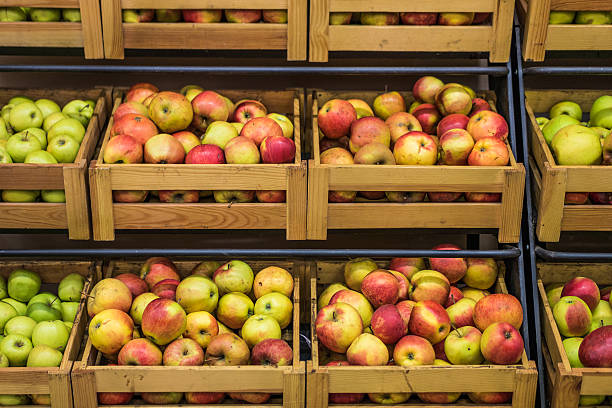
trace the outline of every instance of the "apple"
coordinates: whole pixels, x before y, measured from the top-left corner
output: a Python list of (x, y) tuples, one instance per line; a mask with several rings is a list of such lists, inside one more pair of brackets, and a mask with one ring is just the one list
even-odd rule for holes
[[(294, 161), (296, 152), (296, 147), (292, 139), (289, 139), (284, 136), (272, 135), (264, 138), (260, 145), (261, 157), (263, 163), (291, 163)], [(251, 123), (256, 120), (265, 118), (258, 118), (245, 124), (245, 129)]]
[(609, 193), (589, 193), (588, 197), (591, 201), (593, 204), (597, 204), (610, 205), (612, 202), (612, 193), (607, 192)]
[(205, 364), (215, 366), (232, 366), (248, 364), (250, 353), (248, 345), (243, 339), (232, 333), (224, 333), (213, 337), (206, 350), (205, 357)]
[(390, 117), (395, 114), (401, 112), (405, 113), (406, 107), (405, 101), (400, 93), (394, 91), (379, 95), (374, 99), (373, 106), (374, 113), (380, 118), (386, 121)]
[[(0, 22), (10, 22), (27, 21), (27, 14), (26, 10), (22, 7), (5, 7), (0, 9)], [(19, 402), (15, 403), (8, 403), (5, 405), (18, 405)], [(16, 401), (20, 400), (21, 396), (14, 396)], [(24, 400), (26, 400), (21, 403), (26, 403), (28, 398), (24, 396)], [(7, 399), (9, 397), (13, 398), (13, 396), (7, 396)]]
[(409, 325), (409, 332), (428, 339), (433, 345), (445, 339), (450, 331), (450, 319), (446, 311), (440, 304), (430, 300), (416, 302), (412, 310)]
[(421, 126), (422, 130), (423, 131), (428, 134), (435, 134), (437, 125), (441, 118), (441, 116), (436, 107), (432, 104), (421, 104), (414, 109), (411, 113), (417, 120)]
[(266, 137), (271, 137), (273, 136), (285, 138), (281, 126), (274, 120), (268, 117), (257, 117), (247, 122), (243, 127), (239, 135), (248, 138), (254, 142), (259, 147)]
[(255, 100), (241, 100), (235, 104), (234, 112), (231, 116), (233, 122), (244, 124), (255, 118), (261, 117), (265, 117), (267, 114), (267, 110), (265, 106), (260, 102)]
[(46, 303), (39, 302), (31, 304), (27, 307), (26, 315), (31, 318), (38, 322), (54, 320), (58, 320), (62, 318), (61, 311), (61, 307), (59, 304), (55, 307), (50, 307), (52, 306)]
[(364, 295), (356, 291), (346, 289), (342, 289), (334, 293), (327, 304), (334, 304), (339, 302), (348, 304), (354, 307), (359, 313), (364, 327), (370, 326), (372, 315), (374, 311), (372, 306)]
[(292, 322), (293, 308), (293, 302), (286, 296), (279, 293), (267, 293), (256, 300), (253, 310), (255, 314), (262, 315), (266, 315), (274, 318), (278, 323), (281, 329), (285, 328)]
[[(139, 87), (135, 88), (131, 88), (126, 95), (125, 100), (127, 102), (137, 102), (142, 104), (146, 106), (144, 101), (150, 100), (149, 98), (153, 97), (157, 94), (158, 90), (156, 90), (144, 87)], [(153, 13), (153, 11), (150, 12)]]
[(484, 358), (480, 351), (482, 334), (477, 328), (470, 326), (465, 326), (452, 331), (444, 341), (444, 351), (450, 363), (456, 365), (477, 365), (482, 363)]
[(181, 10), (167, 9), (156, 9), (155, 11), (156, 21), (161, 22), (179, 22), (181, 18)]
[(142, 331), (143, 335), (159, 345), (164, 345), (168, 344), (177, 338), (185, 331), (186, 325), (186, 314), (179, 304), (174, 301), (169, 299), (159, 298), (151, 301), (146, 307), (142, 316)]
[(35, 320), (27, 316), (22, 316), (18, 315), (9, 319), (4, 325), (4, 335), (16, 334), (25, 336), (30, 339), (32, 338), (32, 333), (37, 323)]
[[(392, 152), (386, 145), (375, 142), (374, 142), (365, 145), (355, 154), (354, 161), (355, 164), (385, 165), (395, 165), (395, 159)], [(374, 196), (366, 198), (375, 199), (382, 198), (383, 192), (362, 192), (363, 195), (374, 194)]]
[(371, 334), (363, 333), (356, 338), (351, 344), (347, 351), (347, 360), (351, 365), (370, 366), (383, 366), (387, 364), (389, 360), (389, 353), (387, 348), (383, 342), (377, 337)]
[(508, 148), (504, 141), (497, 138), (488, 137), (479, 140), (476, 142), (472, 151), (468, 157), (468, 165), (473, 166), (506, 166), (509, 162), (509, 155)]
[[(354, 164), (354, 162), (352, 154), (343, 148), (339, 147), (333, 147), (321, 153), (320, 160), (321, 164)], [(356, 192), (336, 191), (329, 191), (329, 202), (352, 202), (356, 197)]]
[(255, 365), (290, 366), (293, 359), (293, 352), (290, 346), (284, 340), (278, 339), (267, 339), (260, 342), (253, 347), (251, 354), (251, 363)]
[(438, 13), (414, 12), (404, 12), (400, 14), (400, 18), (403, 24), (410, 25), (436, 25), (437, 20), (438, 16)]
[(389, 270), (390, 273), (394, 275), (397, 280), (399, 285), (398, 298), (399, 301), (407, 300), (410, 292), (412, 291), (412, 287), (410, 281), (401, 273), (393, 270)]
[(87, 300), (87, 307), (89, 316), (92, 317), (103, 310), (110, 309), (117, 309), (126, 312), (130, 310), (132, 299), (132, 295), (129, 288), (120, 280), (112, 278), (106, 278), (98, 282), (93, 288), (90, 295)]
[(593, 331), (586, 336), (580, 345), (578, 354), (580, 362), (586, 367), (597, 367), (608, 368), (612, 367), (612, 326), (604, 326)]
[(83, 126), (87, 127), (88, 124), (92, 116), (93, 116), (95, 103), (93, 107), (88, 101), (78, 100), (72, 100), (65, 105), (62, 109), (62, 113), (66, 116), (78, 120)]
[(183, 396), (183, 392), (141, 392), (141, 399), (148, 404), (159, 405), (163, 405), (178, 404), (182, 400)]
[(408, 331), (408, 327), (401, 315), (398, 309), (395, 305), (386, 304), (378, 308), (373, 314), (371, 320), (371, 327), (373, 334), (385, 344), (394, 344), (401, 338), (406, 335)]
[(282, 131), (284, 137), (291, 139), (293, 138), (294, 127), (291, 121), (287, 116), (276, 113), (269, 113), (266, 117), (273, 120), (281, 127)]
[(195, 203), (199, 202), (200, 195), (198, 190), (187, 190), (189, 191), (181, 190), (159, 190), (158, 193), (159, 197), (159, 201), (163, 203)]
[(409, 279), (411, 279), (412, 275), (417, 272), (426, 268), (426, 266), (423, 258), (393, 258), (390, 262), (389, 269), (400, 272), (405, 275)]
[(262, 16), (262, 10), (225, 10), (225, 14), (226, 20), (230, 23), (254, 23), (260, 21)]
[[(465, 115), (469, 114), (472, 108), (472, 97), (468, 91), (462, 86), (458, 84), (447, 84), (438, 90), (435, 97), (435, 104), (439, 111), (444, 117), (450, 114), (457, 113)], [(446, 13), (441, 13), (440, 16), (441, 16)]]
[(488, 258), (467, 258), (467, 269), (463, 279), (464, 283), (471, 287), (485, 290), (493, 286), (497, 279), (498, 271), (497, 264), (494, 259)]
[(473, 106), (471, 111), (470, 112), (469, 116), (470, 118), (479, 113), (485, 111), (491, 111), (491, 105), (485, 99), (479, 98), (473, 98), (472, 103)]
[(31, 8), (29, 14), (32, 21), (39, 22), (53, 22), (60, 21), (61, 15), (61, 9), (47, 8)]
[(28, 303), (28, 307), (38, 303), (43, 304), (56, 310), (61, 312), (61, 303), (58, 297), (52, 293), (46, 292), (42, 292), (32, 297)]
[(188, 152), (185, 158), (185, 164), (225, 164), (225, 154), (221, 148), (213, 144), (204, 144), (196, 146)]
[(131, 293), (134, 298), (148, 291), (148, 285), (138, 275), (131, 273), (124, 273), (113, 277), (123, 282), (127, 286)]
[(275, 318), (268, 315), (255, 314), (249, 317), (242, 327), (241, 332), (242, 337), (250, 348), (262, 341), (266, 339), (281, 339), (281, 329), (279, 324)]
[(319, 311), (315, 323), (315, 329), (318, 340), (329, 350), (338, 353), (345, 353), (351, 344), (363, 331), (363, 326), (361, 317), (358, 311), (352, 306), (346, 303), (339, 302), (322, 307)]
[(211, 278), (214, 271), (222, 264), (217, 261), (213, 261), (207, 260), (209, 261), (203, 261), (198, 264), (192, 269), (191, 274), (194, 275), (198, 275), (207, 277)]
[(22, 367), (26, 366), (28, 356), (33, 348), (31, 341), (26, 336), (15, 334), (10, 334), (4, 337), (0, 343), (0, 353), (4, 354), (9, 361), (9, 365), (12, 367)]
[(183, 163), (185, 156), (185, 152), (181, 143), (169, 134), (158, 134), (147, 141), (144, 146), (144, 163), (163, 164), (172, 164)]
[(346, 25), (350, 24), (352, 16), (353, 13), (349, 12), (332, 12), (330, 13), (329, 14), (329, 24), (332, 25)]
[(411, 393), (368, 393), (368, 398), (373, 402), (378, 404), (389, 405), (393, 405), (402, 404), (410, 399)]
[(33, 348), (28, 356), (27, 363), (26, 365), (29, 367), (59, 367), (62, 361), (63, 356), (62, 352), (48, 346), (44, 345), (38, 345)]
[(467, 115), (461, 114), (456, 113), (445, 116), (439, 123), (437, 127), (437, 136), (440, 137), (445, 133), (450, 130), (455, 129), (466, 129), (470, 119)]
[(396, 365), (404, 367), (423, 365), (433, 365), (435, 358), (435, 353), (431, 343), (424, 338), (414, 335), (408, 335), (401, 338), (395, 346), (393, 354), (393, 359)]
[(454, 26), (458, 26), (471, 25), (475, 17), (475, 13), (465, 12), (461, 13), (457, 12), (443, 12), (439, 13), (438, 22), (439, 25)]
[(574, 23), (577, 24), (605, 25), (611, 24), (611, 18), (608, 11), (577, 11), (576, 14)]
[(551, 120), (545, 117), (537, 117), (536, 119), (536, 123), (537, 123), (541, 131), (545, 125)]
[(240, 136), (230, 140), (225, 147), (225, 153), (227, 164), (256, 164), (260, 162), (260, 153), (256, 144), (250, 139), (244, 136)]
[(239, 136), (236, 128), (232, 125), (227, 122), (221, 121), (215, 121), (210, 124), (207, 128), (202, 138), (202, 144), (206, 145), (207, 144), (215, 145), (223, 149), (225, 148), (229, 141)]
[(223, 10), (217, 9), (202, 9), (198, 10), (182, 10), (182, 17), (185, 22), (200, 23), (217, 23), (221, 21), (222, 17)]
[(566, 115), (574, 118), (579, 121), (582, 120), (582, 111), (581, 107), (577, 103), (570, 101), (563, 101), (557, 103), (551, 107), (549, 113), (550, 119), (554, 118), (560, 115)]
[(282, 268), (274, 266), (269, 266), (260, 271), (254, 276), (253, 289), (254, 294), (257, 299), (267, 294), (277, 292), (289, 297), (293, 294), (293, 277), (288, 271)]
[(60, 163), (73, 163), (77, 156), (80, 147), (79, 143), (69, 136), (58, 136), (49, 141), (47, 151), (52, 154), (55, 159)]
[(334, 99), (325, 103), (318, 112), (318, 125), (320, 129), (327, 138), (334, 139), (338, 139), (349, 134), (352, 123), (357, 120), (357, 114), (355, 108), (347, 101), (338, 99)]
[(410, 132), (400, 137), (395, 144), (393, 150), (395, 160), (398, 165), (432, 165), (436, 163), (438, 154), (438, 148), (437, 144), (433, 138), (425, 133), (421, 132)]
[(192, 339), (204, 349), (210, 344), (211, 339), (220, 333), (219, 329), (219, 325), (215, 317), (206, 311), (198, 311), (187, 314), (186, 329), (182, 336)]
[(69, 136), (75, 140), (76, 142), (81, 143), (83, 139), (86, 132), (85, 128), (78, 120), (71, 118), (66, 118), (58, 121), (50, 128), (47, 135), (47, 139), (49, 143), (55, 138), (59, 136)]
[(8, 303), (4, 302), (0, 302), (0, 332), (4, 334), (4, 328), (7, 323), (12, 319), (19, 315), (14, 307)]
[(34, 346), (45, 345), (60, 351), (63, 352), (67, 344), (70, 332), (60, 319), (53, 321), (49, 321), (39, 322), (35, 327), (32, 333), (32, 343)]
[(411, 203), (424, 201), (425, 197), (425, 193), (419, 192), (385, 192), (386, 199), (392, 202)]
[(509, 294), (492, 294), (479, 300), (474, 308), (474, 321), (476, 327), (483, 331), (488, 327), (494, 323), (501, 322), (505, 322), (510, 324), (517, 329), (521, 327), (523, 320), (523, 309), (519, 301), (513, 296)]
[(127, 344), (123, 346), (118, 355), (118, 365), (144, 366), (155, 366), (162, 365), (162, 353), (158, 347), (148, 339), (141, 338), (137, 338), (129, 341)]
[(79, 302), (62, 302), (60, 306), (61, 306), (61, 310), (62, 320), (65, 322), (74, 322), (75, 319), (78, 311), (79, 306)]
[(93, 346), (98, 350), (103, 353), (111, 355), (117, 353), (126, 344), (132, 339), (134, 328), (134, 324), (130, 316), (121, 310), (113, 309), (106, 309), (94, 316), (89, 325), (89, 337)]
[(254, 191), (234, 190), (218, 190), (213, 192), (215, 202), (220, 203), (241, 203), (252, 202), (255, 197)]
[(487, 291), (469, 287), (466, 287), (462, 289), (462, 293), (466, 298), (470, 298), (477, 302), (484, 297), (488, 296), (491, 294)]
[(116, 122), (126, 115), (129, 114), (134, 114), (147, 117), (148, 115), (148, 108), (141, 103), (134, 101), (128, 101), (130, 102), (125, 102), (120, 105), (116, 109), (113, 114), (113, 120)]
[(394, 304), (398, 301), (399, 295), (399, 283), (393, 274), (386, 270), (378, 269), (368, 274), (363, 279), (361, 283), (361, 291), (374, 307), (377, 308), (385, 304)]
[(389, 128), (384, 121), (376, 117), (365, 117), (355, 121), (351, 126), (351, 131), (349, 144), (351, 153), (356, 153), (361, 148), (370, 143), (376, 142), (382, 144), (388, 148), (390, 144), (391, 136)]
[(467, 393), (468, 398), (473, 402), (479, 404), (502, 404), (511, 401), (512, 397), (512, 392), (473, 392), (471, 393)]
[(455, 286), (450, 286), (448, 297), (446, 303), (442, 305), (446, 308), (447, 308), (453, 305), (459, 301), (460, 299), (464, 298), (464, 296), (460, 289), (459, 289)]
[(166, 279), (157, 283), (150, 291), (159, 297), (167, 299), (175, 300), (176, 288), (180, 282), (178, 280), (170, 279)]
[(441, 159), (445, 165), (463, 165), (467, 164), (467, 159), (474, 146), (474, 140), (468, 131), (461, 129), (451, 129), (442, 135), (440, 139), (441, 155)]
[(612, 325), (612, 305), (606, 300), (600, 300), (598, 304), (592, 311), (592, 322), (591, 327), (589, 333), (601, 327)]
[(155, 135), (160, 134), (155, 123), (145, 116), (140, 114), (131, 113), (127, 113), (115, 121), (111, 130), (111, 139), (119, 135), (127, 135), (133, 137), (139, 144), (143, 145)]
[(9, 119), (10, 126), (17, 132), (23, 131), (28, 128), (39, 128), (42, 126), (44, 118), (42, 113), (35, 103), (31, 101), (26, 101), (16, 105), (10, 110)]
[(195, 341), (189, 338), (182, 338), (174, 341), (168, 345), (166, 347), (163, 354), (163, 366), (201, 366), (204, 362), (204, 352), (201, 346)]
[(31, 133), (27, 133), (20, 133), (10, 136), (6, 144), (6, 151), (15, 163), (23, 163), (28, 155), (29, 154), (41, 150), (42, 146), (38, 138)]
[(565, 284), (561, 293), (561, 297), (570, 296), (576, 296), (583, 300), (593, 312), (600, 300), (600, 292), (596, 283), (591, 279), (584, 277), (575, 277)]
[(225, 397), (225, 393), (219, 392), (185, 392), (185, 399), (188, 404), (213, 404), (220, 403)]
[(402, 136), (407, 133), (414, 131), (421, 131), (423, 130), (419, 121), (416, 117), (408, 113), (402, 111), (400, 112), (396, 112), (391, 115), (387, 118), (385, 122), (390, 130), (391, 136), (391, 142), (394, 143)]
[(245, 262), (237, 260), (233, 260), (222, 265), (214, 272), (213, 277), (214, 282), (218, 286), (220, 293), (241, 292), (247, 294), (249, 293), (252, 287), (254, 279), (253, 272), (250, 266)]
[(251, 299), (246, 294), (239, 292), (230, 292), (232, 293), (227, 293), (220, 298), (218, 304), (217, 319), (232, 329), (240, 329), (244, 324), (248, 318), (254, 314), (254, 305)]
[(422, 270), (414, 274), (411, 279), (412, 288), (410, 294), (410, 299), (416, 301), (427, 300), (431, 300), (442, 305), (447, 301), (450, 288), (450, 283), (447, 277), (439, 272), (431, 270)]
[(201, 311), (213, 312), (217, 306), (219, 298), (219, 292), (217, 286), (210, 278), (202, 276), (194, 275), (186, 278), (180, 282), (176, 289), (176, 300), (187, 313), (191, 313)]
[(453, 304), (447, 307), (446, 310), (452, 325), (452, 327), (459, 328), (466, 326), (473, 326), (475, 325), (473, 316), (476, 303), (473, 299), (467, 298), (461, 298)]
[(7, 292), (10, 297), (21, 302), (27, 302), (37, 294), (41, 286), (41, 279), (37, 273), (24, 269), (16, 269), (10, 273), (7, 282)]
[(517, 364), (521, 359), (524, 347), (523, 339), (517, 329), (510, 324), (505, 322), (496, 322), (487, 327), (482, 334), (480, 346), (482, 354), (485, 359), (495, 364)]
[(571, 337), (563, 340), (563, 347), (572, 368), (582, 368), (585, 366), (581, 362), (579, 358), (579, 348), (584, 338), (578, 337)]
[(344, 289), (348, 289), (343, 283), (337, 282), (338, 283), (333, 283), (326, 288), (321, 293), (318, 297), (317, 308), (319, 310), (328, 305), (334, 294)]
[(546, 287), (547, 299), (551, 308), (554, 308), (555, 304), (558, 302), (561, 297), (562, 290), (564, 285), (562, 284), (551, 284)]
[(345, 136), (339, 139), (331, 139), (324, 137), (320, 140), (319, 144), (319, 148), (320, 154), (327, 150), (338, 147), (345, 149), (348, 149), (349, 139)]
[(115, 164), (120, 164), (124, 163), (129, 164), (138, 163), (142, 163), (143, 159), (143, 147), (134, 137), (127, 135), (118, 135), (109, 140), (104, 151), (104, 155), (103, 157), (104, 163)]
[(375, 25), (380, 26), (393, 25), (397, 25), (399, 22), (399, 17), (398, 13), (376, 12), (362, 12), (360, 17), (360, 21), (362, 25)]
[(153, 122), (157, 125), (162, 132), (167, 133), (172, 133), (186, 129), (191, 123), (194, 117), (194, 112), (190, 103), (185, 96), (175, 92), (164, 91), (158, 93), (151, 101), (148, 110), (149, 116)]
[(508, 138), (509, 128), (507, 123), (503, 116), (495, 112), (485, 110), (480, 112), (479, 112), (472, 116), (467, 124), (466, 129), (474, 139), (476, 141), (489, 137), (499, 138), (499, 139), (504, 140)]
[(557, 132), (568, 126), (573, 125), (579, 125), (580, 121), (570, 116), (562, 114), (549, 120), (542, 128), (542, 133), (547, 143), (551, 145), (553, 139)]
[(49, 99), (43, 99), (39, 99), (34, 102), (42, 114), (43, 116), (43, 122), (51, 113), (61, 112), (60, 106), (55, 102)]
[(27, 308), (27, 304), (23, 302), (18, 301), (14, 299), (8, 297), (3, 299), (0, 301), (7, 303), (13, 307), (17, 312), (18, 316), (22, 316), (26, 315)]
[[(348, 101), (354, 108), (357, 114), (357, 119), (364, 117), (370, 116), (374, 116), (374, 113), (368, 103), (363, 100), (359, 99), (349, 99)], [(345, 14), (343, 13), (337, 13), (340, 14)], [(350, 12), (346, 14), (351, 14)]]
[(180, 142), (184, 149), (186, 154), (196, 146), (200, 145), (200, 139), (196, 135), (191, 132), (187, 131), (180, 131), (171, 135)]
[(113, 190), (113, 201), (117, 203), (133, 203), (144, 202), (148, 195), (148, 191), (143, 191), (137, 190), (133, 191), (129, 190)]
[(469, 192), (465, 192), (465, 198), (467, 202), (501, 202), (501, 193), (487, 193)]
[(589, 332), (592, 321), (592, 314), (587, 304), (579, 298), (575, 296), (567, 296), (561, 297), (553, 309), (553, 314), (560, 333), (566, 337), (571, 337), (582, 336)]
[(416, 99), (423, 102), (431, 104), (435, 103), (435, 96), (438, 92), (444, 85), (442, 81), (435, 77), (431, 76), (424, 76), (415, 82), (412, 92)]

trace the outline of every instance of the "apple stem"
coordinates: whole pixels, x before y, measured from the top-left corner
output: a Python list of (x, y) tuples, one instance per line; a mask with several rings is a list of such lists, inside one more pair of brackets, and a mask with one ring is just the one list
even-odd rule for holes
[(232, 208), (231, 207), (234, 203), (235, 201), (234, 200), (230, 200), (228, 203), (228, 208)]

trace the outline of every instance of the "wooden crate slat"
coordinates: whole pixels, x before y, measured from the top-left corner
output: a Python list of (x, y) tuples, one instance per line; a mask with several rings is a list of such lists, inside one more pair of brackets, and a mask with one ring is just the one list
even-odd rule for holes
[(0, 7), (21, 7), (44, 8), (79, 8), (79, 0), (0, 0)]
[(546, 49), (551, 51), (566, 50), (612, 50), (612, 25), (572, 25), (549, 25), (547, 30)]
[(566, 205), (563, 209), (563, 218), (561, 224), (561, 230), (566, 231), (612, 231), (612, 206), (606, 205), (582, 205), (578, 206)]
[(65, 47), (74, 48), (83, 47), (82, 23), (60, 22), (3, 22), (0, 26), (0, 42), (3, 46), (22, 47), (39, 47), (43, 45), (54, 47)]
[(537, 264), (537, 271), (544, 284), (555, 283), (563, 283), (568, 281), (577, 276), (587, 277), (602, 285), (612, 285), (612, 274), (610, 274), (610, 265), (603, 263), (591, 263), (587, 262), (569, 263), (557, 263), (548, 262)]
[(183, 23), (139, 23), (137, 24), (123, 24), (123, 35), (125, 48), (142, 49), (151, 49), (152, 44), (158, 49), (269, 49), (285, 49), (287, 45), (287, 24), (240, 24), (218, 23), (203, 24)]
[(374, 12), (378, 11), (387, 12), (492, 12), (496, 11), (497, 0), (473, 0), (469, 1), (461, 0), (445, 0), (443, 3), (438, 0), (422, 0), (417, 3), (410, 0), (379, 0), (375, 2), (368, 0), (330, 0), (330, 12)]
[(589, 369), (575, 370), (582, 373), (582, 382), (580, 390), (580, 395), (608, 395), (612, 394), (612, 369), (599, 368), (593, 368)]
[(114, 221), (114, 228), (119, 229), (285, 229), (287, 225), (286, 203), (273, 204), (249, 203), (230, 204), (216, 203), (175, 204), (154, 203), (136, 204), (121, 204), (117, 203), (113, 205)]
[(610, 0), (551, 0), (551, 10), (570, 11), (574, 11), (578, 10), (583, 11), (610, 11), (611, 7)]
[(539, 89), (535, 90), (525, 90), (525, 96), (528, 101), (531, 112), (540, 116), (540, 114), (548, 115), (550, 108), (555, 104), (560, 101), (570, 100), (578, 104), (584, 112), (589, 112), (594, 101), (602, 95), (612, 95), (612, 89), (602, 90), (596, 90), (582, 89), (578, 90), (560, 89)]
[(287, 9), (288, 0), (197, 0), (176, 0), (169, 4), (163, 0), (121, 0), (121, 8), (126, 9)]
[(475, 52), (488, 50), (493, 31), (490, 26), (465, 26), (461, 27), (441, 26), (373, 26), (351, 25), (328, 26), (329, 34), (329, 41), (328, 50), (333, 51), (435, 51), (458, 52)]
[(11, 229), (64, 229), (68, 228), (67, 215), (66, 213), (67, 209), (66, 204), (62, 203), (0, 203), (0, 227)]
[[(0, 369), (0, 388), (4, 393), (11, 394), (30, 394), (34, 393), (39, 394), (49, 394), (49, 371), (52, 369), (23, 367), (10, 367), (10, 373), (8, 368)], [(53, 371), (59, 371), (58, 368)]]
[(63, 168), (67, 166), (52, 164), (36, 164), (13, 163), (9, 164), (0, 164), (0, 189), (64, 189)]

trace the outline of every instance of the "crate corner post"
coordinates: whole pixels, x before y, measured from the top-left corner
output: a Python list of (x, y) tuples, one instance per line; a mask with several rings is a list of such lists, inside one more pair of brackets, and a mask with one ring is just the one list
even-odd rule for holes
[(536, 231), (539, 239), (545, 242), (558, 242), (561, 234), (567, 178), (567, 173), (566, 169), (556, 166), (551, 166), (549, 163), (545, 163), (545, 169), (542, 178), (542, 190), (540, 194), (540, 201), (538, 211), (538, 218)]
[(309, 41), (310, 45), (309, 50), (309, 62), (328, 62), (329, 36), (329, 26), (330, 4), (330, 0), (310, 0), (310, 26)]

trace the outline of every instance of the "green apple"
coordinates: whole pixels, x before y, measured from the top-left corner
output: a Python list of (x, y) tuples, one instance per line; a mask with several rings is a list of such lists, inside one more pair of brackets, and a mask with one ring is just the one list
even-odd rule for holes
[(1, 300), (3, 301), (1, 302), (5, 302), (14, 307), (20, 317), (26, 315), (27, 305), (28, 304), (19, 301), (12, 298), (6, 298)]
[(29, 402), (29, 398), (27, 395), (15, 394), (17, 395), (5, 394), (0, 394), (0, 406), (8, 406), (27, 405)]
[(27, 359), (28, 356), (33, 347), (30, 339), (22, 335), (13, 334), (5, 337), (0, 344), (0, 353), (3, 353), (9, 360), (10, 366), (15, 367), (22, 367), (26, 365)]
[(580, 106), (576, 103), (571, 101), (563, 101), (556, 104), (551, 107), (549, 114), (551, 119), (560, 115), (567, 115), (572, 117), (578, 120), (582, 120), (582, 110)]
[(17, 163), (23, 163), (28, 154), (35, 151), (42, 150), (42, 146), (38, 138), (31, 133), (19, 133), (10, 137), (7, 143), (6, 148), (7, 152), (11, 155), (12, 160)]
[(58, 164), (57, 160), (49, 153), (43, 150), (33, 152), (29, 153), (26, 157), (24, 163), (48, 164)]
[(579, 358), (578, 352), (581, 342), (582, 344), (583, 338), (579, 337), (570, 337), (563, 340), (563, 346), (569, 361), (572, 368), (580, 368), (584, 367)]
[(579, 120), (567, 115), (559, 115), (546, 123), (542, 129), (542, 132), (546, 141), (550, 145), (553, 138), (557, 132), (567, 126), (572, 125), (576, 125), (580, 123)]
[(602, 127), (608, 129), (612, 129), (612, 108), (609, 108), (598, 111), (595, 115), (591, 116), (591, 126), (598, 127)]
[(17, 269), (12, 271), (8, 279), (8, 292), (10, 297), (22, 302), (28, 302), (39, 292), (41, 285), (41, 279), (37, 273), (24, 269)]
[(38, 323), (34, 329), (32, 335), (32, 342), (34, 346), (42, 345), (46, 345), (60, 351), (64, 351), (69, 337), (69, 332), (65, 324), (60, 320), (56, 320), (54, 321), (47, 321)]
[(61, 363), (63, 356), (62, 352), (55, 349), (46, 345), (38, 345), (33, 348), (28, 357), (27, 362), (27, 367), (59, 367)]
[(47, 151), (52, 154), (59, 163), (73, 163), (77, 156), (80, 146), (80, 144), (71, 137), (66, 135), (62, 135), (56, 137), (50, 141), (48, 146)]
[(574, 11), (551, 11), (549, 18), (549, 24), (571, 24), (574, 20), (576, 12)]
[(37, 324), (37, 322), (29, 317), (25, 316), (16, 316), (7, 322), (4, 328), (4, 335), (17, 334), (22, 335), (31, 339), (34, 328)]
[(65, 321), (63, 322), (67, 328), (69, 332), (72, 330), (74, 323), (75, 322), (71, 322)]
[(8, 105), (12, 105), (15, 106), (25, 102), (29, 102), (33, 103), (34, 101), (31, 99), (27, 97), (23, 96), (19, 95), (21, 96), (16, 96), (11, 98), (8, 103)]
[(598, 304), (592, 312), (592, 319), (591, 328), (589, 332), (591, 332), (601, 327), (612, 325), (612, 305), (608, 301), (600, 300)]
[(17, 132), (33, 127), (41, 127), (43, 122), (43, 115), (39, 108), (31, 101), (26, 101), (14, 106), (11, 110), (9, 116), (10, 125)]
[(7, 128), (6, 123), (3, 118), (0, 117), (0, 139), (3, 140), (8, 140), (8, 139), (10, 135)]
[(62, 320), (65, 322), (73, 322), (76, 316), (79, 306), (79, 302), (62, 302), (61, 305)]
[(61, 312), (61, 301), (59, 297), (49, 292), (42, 292), (32, 297), (28, 303), (28, 307), (33, 304), (38, 303), (45, 304)]
[(63, 190), (42, 190), (41, 193), (41, 198), (43, 202), (54, 203), (64, 203), (66, 202), (65, 191)]
[[(10, 367), (9, 366), (9, 361), (7, 357), (2, 353), (0, 353), (0, 368)], [(4, 337), (2, 336), (0, 336), (0, 343)]]
[(53, 22), (60, 21), (61, 15), (61, 9), (53, 8), (32, 8), (29, 14), (32, 21), (39, 22)]
[(6, 150), (5, 146), (0, 146), (0, 163), (8, 164), (9, 163), (13, 163), (11, 156), (10, 156)]
[(78, 302), (80, 300), (83, 290), (85, 282), (85, 278), (81, 275), (76, 273), (71, 273), (62, 279), (59, 284), (58, 289), (58, 295), (61, 300), (64, 301)]
[(14, 106), (15, 105), (9, 104), (4, 105), (0, 111), (0, 115), (5, 122), (5, 123), (10, 134), (12, 132), (12, 128), (10, 125), (10, 112)]
[(95, 110), (96, 102), (93, 100), (89, 99), (84, 101), (86, 102), (85, 103), (90, 106), (93, 110)]
[(546, 287), (546, 289), (547, 299), (551, 308), (554, 308), (554, 305), (558, 302), (561, 297), (562, 290), (564, 285), (562, 284), (552, 284)]
[(591, 107), (590, 112), (590, 116), (592, 117), (598, 113), (600, 111), (605, 109), (612, 108), (612, 95), (603, 95), (594, 101), (592, 106)]
[(62, 120), (67, 118), (64, 114), (60, 112), (55, 112), (57, 113), (52, 113), (44, 119), (43, 124), (43, 130), (45, 130), (45, 132), (49, 132), (52, 127), (58, 122)]
[(6, 8), (0, 8), (0, 22), (10, 22), (27, 21), (27, 14), (19, 7), (10, 7)]
[(61, 319), (61, 311), (58, 310), (46, 304), (40, 303), (35, 303), (28, 306), (26, 314), (38, 322), (58, 320)]
[(538, 125), (541, 130), (543, 128), (545, 124), (549, 122), (549, 119), (545, 117), (538, 117), (537, 119), (536, 117), (536, 122)]
[(0, 299), (3, 299), (8, 297), (8, 293), (6, 281), (3, 276), (0, 276)]
[(610, 16), (608, 12), (604, 11), (579, 11), (576, 13), (575, 22), (577, 24), (604, 25), (607, 25), (611, 23)]
[(2, 190), (2, 201), (9, 202), (17, 203), (32, 202), (36, 201), (40, 194), (40, 190)]
[(77, 120), (73, 118), (66, 118), (68, 119), (63, 119), (54, 124), (49, 131), (47, 137), (48, 141), (50, 142), (56, 137), (65, 135), (69, 136), (79, 143), (82, 141), (86, 131), (84, 126)]
[(62, 110), (62, 113), (67, 116), (74, 119), (78, 120), (82, 125), (86, 127), (88, 125), (89, 121), (93, 115), (94, 110), (92, 106), (88, 103), (82, 100), (72, 100), (65, 105)]
[(611, 132), (612, 131), (601, 127), (590, 127), (590, 129), (594, 131), (599, 135), (602, 140), (606, 138)]
[(589, 165), (600, 164), (602, 160), (602, 147), (599, 135), (595, 132), (588, 128), (580, 125), (571, 125), (565, 127), (556, 133), (552, 141), (551, 146), (559, 165)]
[(35, 100), (35, 104), (43, 114), (43, 120), (53, 113), (61, 112), (60, 106), (55, 102), (49, 99), (46, 99), (41, 99)]
[(63, 9), (62, 12), (62, 16), (63, 20), (70, 22), (81, 22), (81, 16), (80, 9)]
[(39, 128), (29, 128), (27, 129), (22, 131), (16, 134), (16, 135), (25, 134), (30, 134), (36, 137), (39, 141), (41, 145), (41, 148), (44, 149), (47, 147), (47, 138), (46, 133), (43, 129)]
[(0, 333), (3, 333), (4, 328), (7, 322), (18, 315), (18, 314), (14, 307), (9, 304), (4, 302), (0, 302)]
[(603, 404), (604, 401), (606, 397), (605, 395), (581, 395), (579, 401), (579, 405), (580, 407), (585, 406), (597, 406)]

